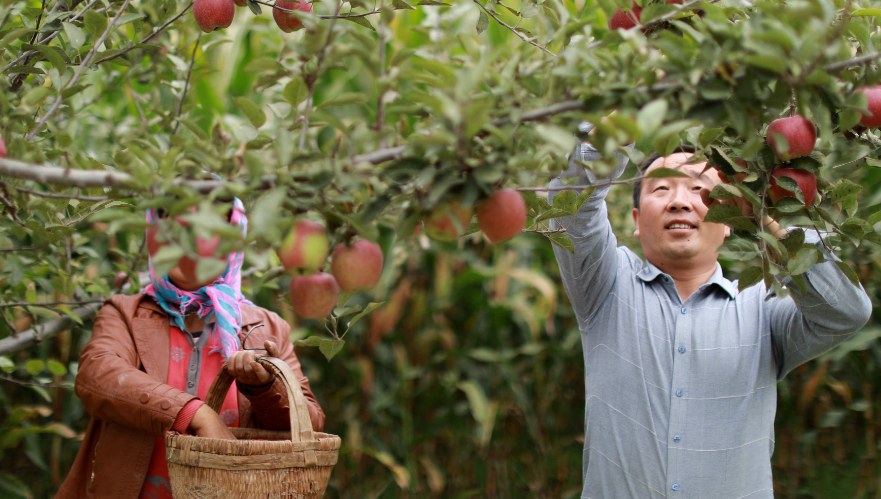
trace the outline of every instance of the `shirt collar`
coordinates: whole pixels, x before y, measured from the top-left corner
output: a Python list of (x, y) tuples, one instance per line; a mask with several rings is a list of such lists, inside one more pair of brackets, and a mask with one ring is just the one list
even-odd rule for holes
[[(717, 261), (716, 268), (714, 273), (705, 285), (709, 285), (714, 284), (718, 286), (722, 289), (733, 299), (737, 293), (737, 289), (734, 284), (723, 276), (721, 265)], [(665, 279), (672, 279), (651, 263), (647, 261), (645, 267), (636, 275), (642, 280), (646, 282), (650, 282), (661, 276)]]

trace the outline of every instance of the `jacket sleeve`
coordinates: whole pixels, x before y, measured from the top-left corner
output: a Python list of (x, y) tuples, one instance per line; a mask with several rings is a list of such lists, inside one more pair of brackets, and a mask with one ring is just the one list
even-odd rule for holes
[(75, 390), (88, 413), (99, 419), (148, 432), (160, 437), (172, 427), (180, 411), (194, 396), (173, 388), (141, 370), (138, 354), (128, 326), (121, 312), (111, 304), (105, 304), (94, 322), (92, 337), (81, 351), (79, 369), (76, 377)]
[[(246, 390), (239, 390), (240, 394), (246, 396), (251, 403), (253, 414), (260, 427), (267, 429), (290, 429), (290, 405), (287, 394), (281, 381), (277, 378), (268, 389), (255, 395)], [(272, 321), (273, 340), (279, 347), (279, 358), (283, 360), (289, 365), (299, 381), (300, 386), (306, 399), (314, 431), (322, 431), (324, 427), (325, 415), (311, 389), (308, 378), (304, 375), (299, 361), (294, 350), (294, 346), (290, 340), (290, 324), (273, 314)]]
[(771, 311), (771, 333), (772, 345), (778, 367), (778, 380), (800, 365), (830, 350), (850, 337), (866, 324), (872, 311), (871, 301), (862, 286), (854, 286), (834, 262), (838, 259), (823, 249), (816, 234), (807, 233), (805, 243), (815, 243), (824, 254), (825, 262), (817, 264), (804, 274), (807, 291), (803, 296), (794, 284), (785, 283), (793, 296), (778, 300), (768, 300)]
[[(597, 188), (589, 199), (580, 208), (574, 216), (551, 219), (549, 226), (550, 230), (566, 227), (565, 233), (574, 244), (574, 253), (555, 245), (553, 249), (559, 266), (563, 285), (581, 325), (590, 320), (612, 287), (617, 276), (618, 260), (617, 240), (612, 230), (608, 217), (605, 198), (611, 186), (606, 185)], [(550, 181), (548, 197), (550, 203), (567, 183), (563, 180), (575, 178), (575, 185), (584, 185), (596, 182), (596, 176), (589, 170), (576, 163), (574, 159), (593, 161), (600, 159), (600, 155), (590, 144), (583, 142), (578, 145), (570, 158), (569, 169), (558, 178)], [(628, 162), (628, 156), (615, 152), (617, 164), (609, 179), (616, 179), (622, 174)]]

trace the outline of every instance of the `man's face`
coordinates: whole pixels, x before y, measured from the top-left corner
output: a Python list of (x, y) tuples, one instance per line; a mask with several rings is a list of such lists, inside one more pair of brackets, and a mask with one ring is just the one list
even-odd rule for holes
[(640, 208), (632, 211), (636, 227), (635, 236), (639, 238), (646, 258), (658, 267), (674, 266), (679, 267), (693, 265), (699, 267), (716, 261), (718, 248), (730, 233), (730, 229), (722, 224), (703, 222), (708, 210), (701, 198), (701, 189), (711, 190), (721, 181), (716, 170), (711, 169), (701, 173), (707, 162), (689, 164), (685, 162), (693, 155), (689, 153), (677, 153), (657, 160), (647, 169), (646, 174), (663, 167), (677, 170), (689, 176), (647, 179), (643, 182), (640, 193)]

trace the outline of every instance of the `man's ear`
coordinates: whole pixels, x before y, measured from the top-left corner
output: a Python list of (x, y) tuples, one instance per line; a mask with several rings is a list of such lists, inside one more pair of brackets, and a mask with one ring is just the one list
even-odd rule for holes
[(632, 216), (634, 220), (635, 227), (636, 227), (634, 231), (634, 237), (640, 238), (639, 229), (639, 211), (637, 208), (633, 208), (632, 211)]
[(730, 236), (731, 234), (731, 230), (729, 226), (725, 225), (725, 236), (726, 238)]

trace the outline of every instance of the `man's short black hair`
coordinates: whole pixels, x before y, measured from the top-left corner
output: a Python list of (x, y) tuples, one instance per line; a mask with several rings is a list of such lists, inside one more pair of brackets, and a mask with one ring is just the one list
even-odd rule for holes
[[(658, 159), (662, 157), (659, 152), (654, 152), (646, 157), (644, 161), (638, 166), (638, 175), (642, 176), (651, 165)], [(642, 179), (633, 184), (633, 191), (632, 196), (634, 208), (639, 209), (640, 207), (640, 198)], [(677, 153), (696, 153), (696, 147), (685, 144), (674, 149), (671, 155)]]

